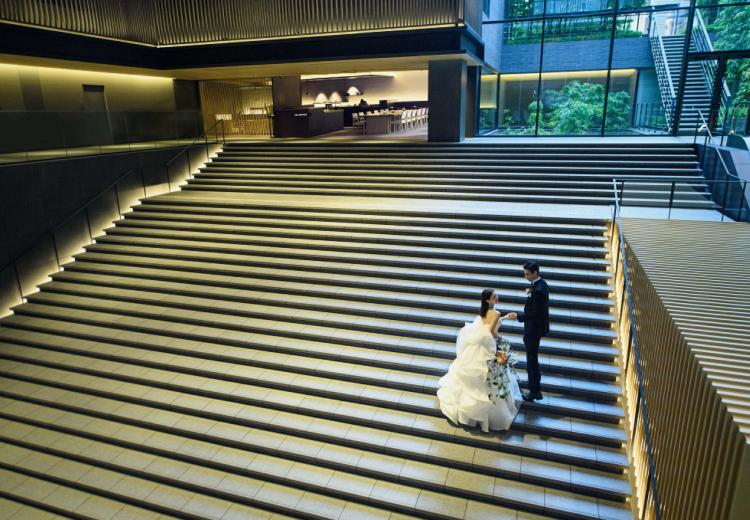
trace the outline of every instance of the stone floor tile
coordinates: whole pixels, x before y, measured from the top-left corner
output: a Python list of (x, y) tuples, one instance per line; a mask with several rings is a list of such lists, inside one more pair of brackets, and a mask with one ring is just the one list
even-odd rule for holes
[(371, 500), (396, 504), (411, 509), (415, 508), (420, 493), (419, 489), (383, 481), (377, 481), (369, 497)]
[[(126, 505), (113, 516), (111, 520), (161, 520), (162, 515), (133, 506)], [(170, 518), (169, 516), (164, 518)]]
[(448, 473), (445, 483), (445, 487), (457, 490), (469, 491), (482, 494), (491, 497), (493, 495), (496, 484), (496, 478), (491, 476), (451, 468)]
[(272, 518), (273, 514), (270, 512), (254, 508), (251, 510), (246, 506), (239, 504), (233, 504), (227, 510), (221, 520), (268, 520)]
[(287, 474), (285, 478), (291, 481), (297, 481), (318, 486), (326, 486), (328, 482), (333, 475), (334, 471), (323, 467), (302, 463), (295, 463)]
[(523, 475), (527, 475), (554, 481), (567, 486), (571, 480), (571, 469), (569, 465), (557, 463), (550, 461), (537, 459), (529, 457), (524, 457), (522, 461), (521, 471)]
[(501, 472), (509, 478), (512, 478), (520, 473), (523, 457), (515, 454), (495, 451), (477, 448), (473, 460), (473, 466), (480, 468), (489, 468)]
[(74, 511), (86, 501), (90, 495), (88, 493), (74, 489), (65, 487), (67, 488), (60, 488), (46, 497), (44, 503), (47, 505), (58, 508), (64, 511)]
[(148, 495), (147, 500), (175, 510), (181, 510), (195, 495), (195, 493), (181, 488), (166, 486), (168, 485), (158, 484), (150, 494)]
[(195, 494), (182, 508), (183, 513), (199, 516), (203, 518), (220, 519), (223, 517), (231, 505), (231, 502), (213, 497)]
[(302, 497), (300, 501), (296, 504), (295, 509), (303, 513), (314, 515), (324, 518), (339, 518), (347, 503), (341, 500), (310, 492), (306, 492)]
[(545, 488), (545, 507), (549, 512), (563, 510), (561, 511), (572, 512), (581, 515), (596, 516), (598, 513), (597, 499), (581, 495), (577, 495), (569, 492), (550, 488)]
[(114, 517), (125, 505), (125, 504), (112, 500), (94, 495), (89, 495), (85, 501), (75, 509), (75, 513), (86, 517), (104, 519), (108, 519)]
[(465, 514), (468, 502), (466, 499), (426, 490), (421, 490), (415, 509), (421, 511), (449, 516), (455, 518), (463, 518)]
[(441, 488), (445, 485), (450, 471), (455, 471), (437, 465), (414, 461), (406, 460), (399, 475), (399, 480), (420, 482)]
[(94, 467), (89, 469), (86, 473), (77, 479), (77, 482), (83, 485), (94, 486), (106, 491), (111, 490), (125, 475), (109, 470)]
[(631, 518), (632, 514), (632, 511), (629, 503), (620, 503), (602, 499), (597, 500), (599, 518), (610, 520), (625, 520)]
[(47, 497), (61, 489), (61, 486), (48, 482), (33, 478), (29, 478), (24, 480), (13, 488), (12, 491), (14, 495), (19, 496), (42, 503), (46, 500)]
[(509, 500), (521, 504), (527, 504), (543, 508), (545, 503), (545, 495), (544, 488), (520, 482), (498, 478), (495, 481), (494, 496), (499, 498)]
[(372, 491), (377, 481), (373, 478), (352, 473), (340, 471), (335, 471), (328, 481), (326, 486), (337, 492), (341, 492), (360, 497), (368, 497)]
[(285, 477), (289, 472), (295, 463), (292, 461), (276, 457), (269, 456), (259, 453), (247, 468), (250, 470), (259, 472), (281, 478)]
[(472, 500), (468, 500), (466, 509), (463, 518), (466, 520), (516, 520), (517, 514), (515, 510)]
[(343, 466), (356, 466), (361, 457), (364, 452), (358, 449), (340, 446), (325, 444), (318, 453), (318, 457), (324, 460)]
[(435, 459), (439, 461), (458, 461), (470, 465), (475, 458), (478, 448), (457, 444), (433, 440), (430, 445), (428, 455), (430, 459)]
[(346, 502), (345, 506), (338, 518), (338, 520), (388, 520), (391, 516), (390, 511), (376, 508), (353, 502)]
[(261, 489), (255, 496), (256, 499), (266, 503), (283, 507), (293, 510), (301, 499), (305, 492), (304, 491), (268, 482), (266, 482)]

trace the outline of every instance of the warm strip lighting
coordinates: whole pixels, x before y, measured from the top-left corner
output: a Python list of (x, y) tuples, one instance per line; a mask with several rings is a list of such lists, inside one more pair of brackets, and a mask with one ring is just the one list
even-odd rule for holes
[[(598, 78), (602, 78), (606, 79), (607, 74), (607, 70), (593, 70), (591, 71), (548, 72), (543, 72), (541, 75), (542, 80), (571, 79)], [(524, 74), (500, 74), (501, 81), (521, 81), (536, 80), (540, 77), (538, 73), (526, 73)], [(610, 72), (612, 77), (619, 76), (625, 76), (636, 75), (637, 69), (614, 69)]]
[(93, 71), (89, 70), (24, 65), (0, 63), (0, 75), (4, 74), (35, 71), (40, 73), (64, 76), (78, 76), (85, 75), (88, 82), (95, 81), (98, 79), (102, 81), (108, 80), (112, 81), (123, 80), (150, 81), (163, 81), (171, 82), (174, 78), (168, 77), (121, 73)]

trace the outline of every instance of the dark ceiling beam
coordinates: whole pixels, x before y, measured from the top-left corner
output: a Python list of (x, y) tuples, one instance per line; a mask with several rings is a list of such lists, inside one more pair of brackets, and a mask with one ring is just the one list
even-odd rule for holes
[(482, 60), (484, 52), (483, 44), (476, 34), (464, 27), (457, 27), (344, 34), (325, 36), (259, 41), (188, 45), (175, 47), (156, 47), (11, 24), (0, 23), (0, 53), (160, 70), (264, 64), (417, 55), (467, 53)]

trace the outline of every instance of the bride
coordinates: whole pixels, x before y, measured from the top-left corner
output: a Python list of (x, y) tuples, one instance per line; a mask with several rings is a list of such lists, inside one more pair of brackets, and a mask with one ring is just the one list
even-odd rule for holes
[(456, 359), (451, 363), (448, 373), (439, 380), (439, 389), (437, 393), (442, 413), (453, 422), (473, 427), (479, 424), (483, 432), (494, 430), (508, 430), (519, 410), (522, 399), (516, 375), (512, 368), (513, 361), (511, 356), (509, 343), (500, 337), (497, 331), (499, 325), (503, 318), (513, 317), (513, 312), (503, 317), (493, 309), (498, 302), (497, 293), (491, 289), (485, 289), (482, 293), (482, 299), (479, 314), (472, 323), (467, 323), (459, 332), (456, 344)]

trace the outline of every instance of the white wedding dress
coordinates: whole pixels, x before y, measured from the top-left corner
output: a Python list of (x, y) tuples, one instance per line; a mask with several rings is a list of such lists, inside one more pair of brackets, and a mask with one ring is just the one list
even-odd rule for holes
[(489, 325), (483, 323), (481, 316), (477, 316), (473, 323), (467, 323), (459, 332), (456, 344), (456, 359), (451, 363), (448, 373), (439, 380), (439, 388), (437, 395), (442, 413), (453, 422), (473, 427), (479, 424), (483, 431), (509, 429), (519, 410), (522, 400), (517, 378), (510, 365), (498, 366), (495, 360), (496, 344)]

